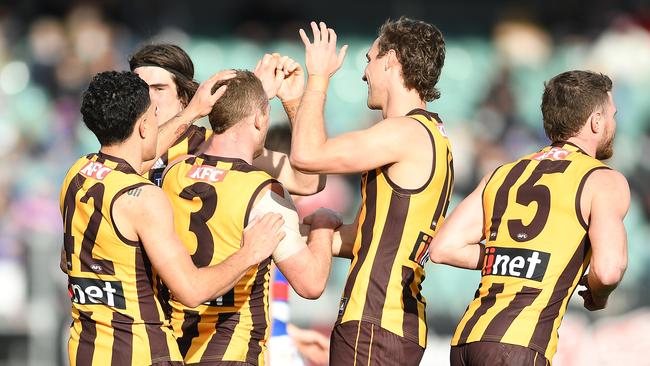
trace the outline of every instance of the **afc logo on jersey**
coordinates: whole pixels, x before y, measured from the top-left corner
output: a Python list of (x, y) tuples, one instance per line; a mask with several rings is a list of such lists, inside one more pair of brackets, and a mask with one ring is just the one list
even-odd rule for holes
[(572, 152), (558, 147), (553, 147), (549, 151), (543, 152), (539, 152), (530, 159), (539, 161), (547, 159), (554, 160), (562, 160), (566, 158)]
[(126, 309), (124, 294), (121, 282), (117, 281), (105, 281), (96, 279), (69, 277), (69, 282), (68, 287), (71, 300), (75, 303), (85, 305), (103, 304), (118, 309)]
[(113, 169), (108, 167), (101, 163), (94, 161), (89, 161), (80, 171), (81, 174), (87, 177), (96, 179), (102, 181), (109, 173), (113, 171)]
[(485, 254), (482, 272), (482, 275), (491, 275), (515, 277), (528, 279), (541, 282), (543, 279), (549, 263), (550, 257), (550, 253), (525, 249), (513, 248), (489, 247), (485, 249)]
[(187, 174), (187, 177), (191, 179), (196, 180), (213, 183), (222, 182), (228, 172), (228, 170), (221, 169), (213, 166), (205, 165), (201, 165), (199, 166), (193, 166)]

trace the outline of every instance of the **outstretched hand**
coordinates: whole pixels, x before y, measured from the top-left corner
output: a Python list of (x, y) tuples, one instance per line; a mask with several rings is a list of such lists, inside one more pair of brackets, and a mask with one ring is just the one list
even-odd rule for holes
[(336, 48), (337, 36), (334, 30), (330, 28), (322, 21), (318, 26), (315, 21), (310, 23), (313, 35), (313, 42), (310, 41), (305, 31), (301, 28), (299, 31), (300, 36), (305, 46), (306, 53), (305, 60), (307, 70), (309, 75), (317, 75), (329, 78), (340, 68), (344, 60), (348, 46), (344, 45), (337, 54)]

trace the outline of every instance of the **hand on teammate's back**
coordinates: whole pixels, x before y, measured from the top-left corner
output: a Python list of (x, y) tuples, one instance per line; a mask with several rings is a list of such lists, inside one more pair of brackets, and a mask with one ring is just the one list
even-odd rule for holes
[(344, 45), (338, 54), (336, 48), (337, 36), (334, 30), (327, 27), (324, 22), (320, 22), (320, 29), (316, 22), (311, 22), (311, 26), (314, 38), (313, 43), (311, 43), (305, 31), (301, 28), (299, 31), (300, 36), (305, 46), (306, 52), (305, 61), (307, 70), (309, 75), (318, 75), (330, 78), (341, 66), (345, 57), (348, 46)]
[(268, 213), (261, 217), (255, 217), (244, 230), (241, 251), (245, 251), (245, 256), (250, 259), (251, 265), (259, 263), (271, 256), (274, 251), (280, 242), (285, 236), (285, 232), (280, 230), (285, 221), (280, 214), (272, 213)]
[(585, 290), (578, 291), (578, 295), (580, 295), (584, 300), (584, 306), (587, 310), (592, 311), (600, 310), (605, 308), (607, 303), (607, 297), (603, 298), (599, 297), (594, 297), (589, 286), (588, 281), (588, 273), (581, 278), (578, 284), (586, 287)]
[(342, 225), (342, 219), (340, 214), (332, 210), (325, 208), (319, 208), (318, 210), (303, 219), (303, 224), (310, 225), (310, 230), (321, 229), (323, 228), (335, 230)]
[(188, 104), (186, 109), (194, 111), (197, 119), (205, 116), (211, 112), (212, 108), (216, 102), (225, 92), (227, 86), (223, 85), (213, 92), (213, 87), (217, 82), (234, 78), (236, 74), (234, 70), (224, 70), (214, 74), (208, 79), (199, 85), (196, 92)]

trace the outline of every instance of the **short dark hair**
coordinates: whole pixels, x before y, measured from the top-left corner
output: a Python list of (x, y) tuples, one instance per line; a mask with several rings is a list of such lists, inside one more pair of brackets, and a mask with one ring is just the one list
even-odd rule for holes
[(223, 96), (216, 102), (208, 116), (211, 127), (216, 134), (221, 134), (246, 117), (257, 111), (263, 111), (268, 105), (268, 99), (261, 82), (252, 72), (245, 70), (237, 70), (234, 78), (216, 83), (213, 88), (213, 93), (223, 85), (227, 85), (227, 89)]
[(423, 100), (432, 101), (440, 97), (440, 93), (435, 87), (439, 79), (445, 58), (445, 42), (440, 30), (433, 25), (425, 22), (404, 17), (400, 17), (397, 21), (388, 20), (380, 27), (378, 44), (379, 52), (378, 57), (384, 56), (390, 49), (394, 50), (401, 65), (405, 86), (409, 89), (415, 89)]
[(136, 122), (150, 106), (150, 98), (147, 84), (134, 73), (125, 71), (124, 72), (109, 71), (99, 73), (94, 76), (82, 97), (82, 102), (80, 110), (85, 124), (95, 135), (102, 146), (108, 146), (125, 141), (132, 134)]
[(575, 136), (584, 125), (587, 119), (596, 108), (607, 105), (608, 94), (612, 89), (612, 80), (604, 74), (587, 71), (574, 70), (562, 73), (544, 83), (545, 87), (541, 105), (545, 133), (552, 142), (564, 141), (571, 137)]
[(151, 66), (163, 68), (173, 75), (173, 79), (176, 85), (178, 95), (182, 102), (187, 105), (195, 93), (198, 87), (198, 83), (194, 79), (194, 65), (188, 54), (181, 47), (171, 44), (150, 44), (142, 47), (133, 54), (129, 60), (130, 70), (133, 71), (138, 67)]

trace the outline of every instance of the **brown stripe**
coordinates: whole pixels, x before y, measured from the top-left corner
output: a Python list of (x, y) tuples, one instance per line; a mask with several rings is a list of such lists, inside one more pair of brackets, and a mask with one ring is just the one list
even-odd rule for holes
[(65, 227), (64, 232), (64, 248), (66, 255), (66, 263), (68, 271), (72, 269), (72, 256), (74, 252), (74, 237), (72, 233), (72, 225), (76, 208), (76, 196), (86, 179), (81, 174), (77, 174), (70, 182), (64, 198), (63, 213), (64, 223)]
[(251, 195), (246, 210), (244, 217), (244, 221), (243, 226), (245, 228), (249, 225), (249, 217), (252, 210), (254, 204), (261, 190), (270, 184), (275, 183), (281, 184), (275, 179), (267, 179), (260, 184)]
[(117, 163), (116, 168), (113, 170), (119, 171), (126, 174), (132, 174), (139, 175), (135, 169), (124, 159), (101, 152), (97, 152), (97, 157), (96, 161), (103, 164), (106, 160), (111, 161)]
[(133, 318), (122, 314), (118, 312), (114, 312), (112, 321), (111, 322), (111, 326), (113, 329), (113, 340), (111, 366), (131, 365), (133, 362), (132, 358), (133, 350), (133, 332), (132, 328), (133, 324)]
[(195, 125), (191, 125), (187, 128), (190, 133), (188, 137), (188, 146), (187, 153), (191, 155), (195, 155), (198, 151), (201, 146), (206, 140), (206, 130), (204, 127), (200, 127)]
[(100, 225), (103, 220), (103, 214), (102, 209), (104, 198), (105, 186), (101, 183), (95, 183), (87, 190), (85, 195), (81, 197), (79, 202), (87, 204), (92, 197), (93, 201), (93, 211), (89, 219), (85, 230), (83, 236), (79, 257), (81, 265), (81, 271), (95, 273), (98, 271), (92, 268), (96, 265), (100, 266), (102, 274), (115, 275), (113, 262), (107, 259), (97, 259), (93, 257), (92, 252), (97, 241), (97, 237)]
[(144, 321), (151, 353), (151, 359), (153, 360), (164, 357), (170, 357), (167, 341), (167, 337), (165, 333), (162, 329), (162, 325), (163, 314), (159, 313), (153, 288), (152, 268), (143, 247), (136, 249), (135, 258), (135, 275), (139, 306), (141, 319)]
[(453, 175), (453, 170), (449, 164), (449, 157), (451, 151), (447, 150), (447, 163), (444, 182), (440, 195), (438, 199), (436, 208), (434, 212), (433, 217), (431, 224), (430, 229), (435, 231), (441, 218), (446, 212), (447, 206), (451, 192), (450, 180), (453, 181), (453, 176), (450, 179), (450, 174)]
[[(449, 183), (447, 189), (446, 196), (444, 202), (444, 206), (441, 215), (445, 218), (449, 206), (454, 184), (454, 178), (453, 159), (451, 156), (451, 152), (448, 148), (447, 153), (447, 170), (449, 174)], [(439, 216), (436, 221), (441, 220)]]
[(200, 316), (198, 311), (190, 310), (184, 310), (184, 320), (181, 327), (182, 336), (177, 339), (177, 344), (178, 344), (181, 355), (185, 358), (190, 347), (193, 339), (199, 335), (198, 324), (200, 320)]
[(529, 160), (521, 160), (509, 170), (504, 180), (495, 193), (493, 211), (491, 217), (491, 224), (489, 234), (488, 241), (492, 241), (496, 239), (498, 234), (498, 230), (503, 216), (506, 210), (509, 200), (508, 201), (509, 191), (517, 180), (523, 173), (526, 168), (531, 161)]
[(390, 276), (394, 265), (408, 215), (408, 211), (410, 202), (410, 197), (404, 197), (392, 191), (388, 211), (386, 215), (384, 227), (379, 241), (377, 245), (376, 253), (373, 259), (372, 267), (367, 287), (367, 293), (364, 304), (363, 317), (369, 317), (373, 319), (380, 320), (382, 317)]
[[(402, 297), (404, 305), (403, 330), (403, 334), (412, 334), (419, 335), (419, 324), (418, 301), (413, 296), (410, 286), (415, 278), (415, 274), (412, 268), (404, 266), (402, 268)], [(421, 298), (419, 291), (417, 296)]]
[(480, 306), (476, 310), (470, 319), (467, 321), (459, 339), (458, 344), (464, 344), (469, 336), (472, 330), (482, 316), (495, 304), (496, 300), (496, 295), (504, 291), (504, 283), (493, 283), (489, 290), (487, 295), (480, 300)]
[[(590, 249), (590, 242), (586, 233), (564, 270), (560, 275), (557, 281), (547, 305), (540, 314), (539, 320), (536, 326), (529, 344), (529, 347), (543, 354), (545, 354), (552, 334), (555, 320), (558, 318), (563, 302), (572, 295), (576, 287), (572, 286), (576, 276), (580, 274), (579, 271)], [(565, 307), (569, 304), (567, 300)]]
[(484, 332), (481, 341), (500, 341), (501, 339), (512, 324), (515, 318), (522, 312), (524, 308), (530, 306), (542, 291), (542, 289), (523, 286), (521, 291), (517, 293), (507, 307), (500, 311), (492, 320)]
[(202, 362), (208, 362), (213, 361), (216, 359), (222, 360), (227, 349), (233, 339), (233, 335), (236, 327), (240, 321), (240, 313), (219, 313), (217, 321), (215, 325), (216, 332), (211, 338), (202, 356)]
[(252, 317), (252, 326), (246, 361), (258, 366), (259, 356), (262, 350), (260, 342), (265, 339), (266, 331), (268, 326), (267, 319), (267, 308), (264, 301), (267, 297), (265, 292), (266, 282), (266, 275), (270, 269), (271, 258), (268, 258), (259, 264), (255, 280), (249, 296), (249, 304)]
[(611, 169), (606, 166), (599, 166), (591, 169), (587, 172), (585, 174), (582, 178), (579, 184), (575, 199), (575, 205), (576, 215), (579, 222), (584, 229), (588, 231), (588, 224), (586, 223), (582, 214), (581, 206), (581, 202), (582, 192), (587, 179), (594, 171), (601, 169)]
[[(361, 225), (361, 244), (357, 256), (357, 260), (347, 279), (343, 294), (344, 298), (349, 299), (354, 285), (361, 267), (365, 261), (373, 238), (373, 229), (376, 218), (376, 200), (377, 188), (376, 169), (365, 173), (364, 180), (365, 178), (365, 216)], [(344, 312), (340, 312), (336, 323), (340, 322)]]
[(371, 334), (373, 325), (374, 324), (360, 321), (358, 324), (357, 335), (355, 345), (355, 365), (364, 366), (369, 364), (370, 360)]
[(76, 361), (76, 365), (92, 365), (93, 357), (95, 348), (96, 330), (96, 322), (91, 317), (93, 312), (86, 312), (79, 310), (79, 318), (82, 328), (79, 337), (79, 342), (77, 350)]

